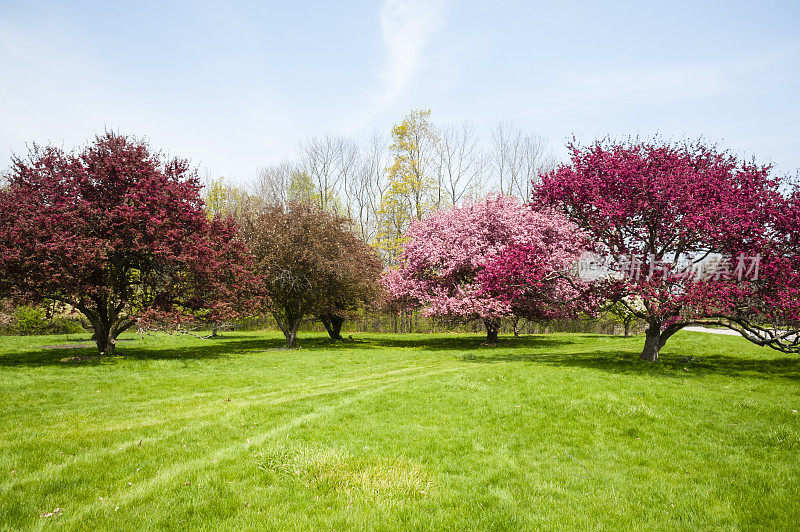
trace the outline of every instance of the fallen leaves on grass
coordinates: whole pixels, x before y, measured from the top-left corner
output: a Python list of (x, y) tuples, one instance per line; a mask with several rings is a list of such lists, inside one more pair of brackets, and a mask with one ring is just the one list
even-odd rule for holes
[(65, 363), (87, 362), (88, 361), (97, 361), (101, 360), (99, 356), (72, 356), (74, 357), (69, 357), (61, 359), (60, 358), (60, 362)]

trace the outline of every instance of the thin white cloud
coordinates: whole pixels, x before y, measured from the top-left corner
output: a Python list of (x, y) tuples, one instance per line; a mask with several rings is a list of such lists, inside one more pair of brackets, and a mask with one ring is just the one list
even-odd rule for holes
[(425, 66), (427, 60), (426, 53), (435, 35), (445, 24), (445, 10), (448, 0), (385, 0), (379, 14), (381, 38), (385, 48), (385, 60), (383, 66), (376, 73), (382, 83), (367, 105), (363, 107), (356, 124), (347, 129), (358, 129), (373, 124), (375, 119), (393, 105), (406, 91)]
[(392, 101), (399, 96), (418, 73), (425, 63), (424, 52), (432, 37), (444, 24), (443, 17), (445, 2), (441, 1), (409, 0), (386, 0), (380, 12), (381, 35), (387, 51), (386, 65), (379, 73), (385, 84), (384, 100)]

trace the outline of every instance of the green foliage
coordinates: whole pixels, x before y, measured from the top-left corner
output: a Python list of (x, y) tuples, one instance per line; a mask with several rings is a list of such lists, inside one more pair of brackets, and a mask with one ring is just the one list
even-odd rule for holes
[(84, 330), (79, 321), (64, 317), (56, 317), (48, 318), (46, 313), (41, 307), (34, 307), (22, 306), (15, 309), (13, 315), (13, 331), (21, 335), (67, 334), (80, 332)]
[(287, 193), (288, 200), (293, 201), (315, 203), (319, 202), (320, 193), (316, 189), (313, 181), (311, 177), (308, 173), (300, 171), (293, 171), (290, 176)]
[(218, 178), (212, 180), (203, 190), (203, 198), (205, 210), (209, 219), (221, 216), (227, 216), (239, 220), (244, 218), (254, 206), (253, 199), (243, 190), (227, 183), (223, 178)]
[(607, 319), (617, 322), (623, 326), (625, 336), (629, 335), (631, 331), (631, 327), (636, 325), (639, 320), (633, 312), (622, 302), (618, 301), (606, 309), (605, 315)]
[(354, 341), (331, 342), (322, 334), (307, 337), (302, 349), (285, 351), (280, 334), (231, 332), (214, 341), (184, 336), (122, 336), (116, 358), (81, 359), (96, 354), (87, 336), (9, 337), (0, 340), (0, 441), (4, 442), (0, 459), (0, 527), (10, 530), (56, 528), (90, 530), (192, 529), (289, 530), (327, 529), (550, 530), (791, 530), (800, 522), (800, 462), (796, 459), (800, 445), (800, 370), (796, 359), (778, 357), (735, 337), (679, 332), (664, 349), (657, 365), (638, 361), (641, 339), (570, 334), (502, 338), (499, 347), (482, 346), (482, 335), (358, 335)]
[(23, 306), (16, 309), (14, 313), (14, 318), (16, 323), (16, 327), (19, 333), (23, 335), (42, 334), (46, 326), (44, 312), (37, 308)]

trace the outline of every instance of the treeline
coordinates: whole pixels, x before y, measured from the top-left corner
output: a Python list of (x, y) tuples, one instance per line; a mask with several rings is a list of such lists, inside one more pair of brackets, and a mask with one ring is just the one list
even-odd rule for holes
[[(288, 345), (293, 345), (299, 328), (324, 327), (333, 338), (340, 338), (344, 319), (352, 321), (351, 330), (396, 331), (468, 330), (481, 327), (425, 317), (417, 311), (388, 304), (379, 277), (382, 267), (397, 263), (409, 224), (446, 207), (473, 201), (490, 193), (527, 199), (536, 176), (555, 167), (545, 139), (507, 122), (499, 122), (482, 140), (470, 123), (436, 124), (427, 110), (412, 111), (384, 135), (377, 134), (364, 144), (336, 134), (313, 138), (300, 144), (295, 159), (259, 170), (255, 180), (237, 186), (220, 178), (207, 181), (200, 192), (210, 226), (200, 229), (194, 213), (177, 220), (168, 210), (192, 199), (192, 187), (193, 172), (184, 160), (163, 161), (143, 143), (113, 133), (98, 137), (96, 143), (73, 155), (52, 147), (34, 146), (27, 159), (15, 157), (8, 175), (4, 222), (11, 229), (2, 244), (6, 307), (0, 314), (2, 333), (53, 333), (76, 330), (77, 326), (94, 329), (101, 352), (113, 351), (115, 336), (130, 328), (201, 327), (215, 331), (228, 327), (277, 327), (286, 334)], [(160, 187), (146, 198), (157, 206), (142, 205), (141, 222), (183, 236), (191, 225), (219, 250), (203, 258), (200, 249), (184, 250), (181, 243), (159, 248), (159, 260), (148, 260), (162, 235), (136, 234), (138, 230), (115, 231), (120, 218), (131, 216), (124, 203), (141, 196), (141, 187)], [(244, 282), (237, 260), (257, 274)], [(518, 318), (510, 328), (515, 332), (525, 330)], [(50, 241), (49, 249), (29, 245), (38, 241)], [(71, 260), (86, 267), (80, 271), (66, 263)], [(99, 264), (86, 264), (93, 256), (102, 258)], [(90, 210), (97, 224), (85, 223)], [(194, 260), (206, 261), (204, 268), (189, 263)], [(12, 300), (35, 306), (14, 307)], [(20, 218), (34, 221), (21, 227)]]
[[(296, 160), (262, 170), (254, 182), (238, 187), (218, 179), (203, 187), (190, 163), (178, 158), (168, 159), (139, 140), (109, 131), (78, 151), (34, 145), (26, 157), (15, 157), (0, 189), (0, 297), (19, 305), (49, 305), (81, 320), (93, 330), (99, 353), (113, 354), (117, 336), (128, 330), (208, 328), (215, 332), (233, 323), (260, 324), (269, 314), (292, 348), (304, 323), (321, 323), (332, 339), (340, 339), (347, 319), (357, 328), (397, 332), (437, 329), (463, 330), (467, 323), (482, 322), (489, 344), (503, 331), (597, 329), (599, 321), (618, 322), (626, 333), (646, 323), (643, 359), (655, 361), (668, 338), (690, 324), (731, 327), (752, 342), (786, 353), (800, 353), (800, 187), (771, 174), (771, 166), (743, 160), (706, 142), (668, 142), (661, 139), (600, 140), (588, 145), (569, 144), (570, 161), (555, 165), (540, 139), (506, 124), (496, 126), (490, 147), (481, 147), (471, 126), (435, 126), (425, 110), (412, 112), (393, 128), (385, 143), (376, 137), (366, 146), (332, 135), (303, 142)], [(587, 260), (600, 268), (583, 270)]]
[(546, 140), (536, 133), (526, 132), (509, 122), (499, 122), (487, 135), (484, 143), (475, 128), (468, 122), (453, 124), (438, 124), (432, 121), (429, 110), (414, 110), (393, 127), (389, 135), (376, 134), (364, 144), (347, 137), (334, 135), (315, 137), (301, 143), (294, 159), (261, 169), (252, 181), (236, 185), (222, 178), (210, 179), (203, 194), (207, 210), (213, 215), (228, 215), (239, 218), (259, 204), (286, 204), (292, 201), (310, 201), (321, 209), (349, 219), (354, 234), (379, 251), (388, 265), (394, 264), (399, 254), (408, 225), (434, 211), (480, 198), (490, 193), (527, 200), (537, 176), (554, 168), (556, 162)]
[[(283, 212), (283, 237), (271, 253), (292, 248), (314, 248), (307, 239), (308, 233), (290, 225), (310, 213), (309, 206), (315, 206), (319, 227), (324, 227), (329, 219), (338, 217), (360, 241), (377, 251), (383, 266), (395, 266), (404, 246), (409, 225), (440, 209), (476, 201), (490, 194), (528, 199), (537, 176), (555, 169), (555, 159), (545, 139), (536, 133), (528, 133), (508, 122), (499, 122), (489, 133), (484, 143), (471, 123), (436, 124), (428, 110), (413, 110), (391, 129), (389, 136), (377, 134), (364, 144), (337, 134), (315, 137), (300, 143), (295, 159), (261, 169), (252, 181), (236, 185), (221, 178), (208, 180), (202, 197), (210, 217), (232, 217), (245, 234), (267, 234), (267, 225), (275, 225), (274, 213)], [(375, 267), (365, 266), (363, 249), (337, 258), (339, 271), (359, 270), (361, 285), (347, 280), (337, 311), (329, 304), (315, 305), (328, 308), (318, 311), (310, 301), (307, 306), (318, 325), (307, 323), (303, 328), (325, 330), (336, 340), (346, 316), (351, 331), (387, 332), (484, 331), (482, 322), (468, 323), (422, 316), (418, 309), (401, 308), (379, 300), (382, 286), (369, 286), (378, 281)], [(555, 329), (588, 332), (611, 331), (620, 320), (613, 314), (559, 321)], [(546, 320), (531, 321), (518, 317), (503, 324), (503, 332), (529, 332), (547, 330)], [(285, 317), (291, 314), (282, 310), (275, 323), (294, 344), (296, 333)], [(261, 221), (262, 228), (252, 231), (253, 222), (265, 209), (273, 212), (273, 219)], [(332, 285), (328, 277), (316, 290), (319, 294)], [(631, 320), (618, 329), (628, 335)], [(330, 241), (331, 236), (315, 235), (321, 241)], [(334, 239), (344, 239), (342, 231)], [(327, 259), (317, 256), (318, 264)]]

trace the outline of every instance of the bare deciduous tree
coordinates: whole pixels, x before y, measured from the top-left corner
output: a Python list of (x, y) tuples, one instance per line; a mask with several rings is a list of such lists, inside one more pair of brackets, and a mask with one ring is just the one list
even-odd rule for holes
[(328, 134), (320, 137), (315, 137), (301, 143), (299, 151), (299, 169), (309, 176), (314, 185), (319, 206), (322, 210), (335, 211), (342, 209), (347, 210), (347, 200), (343, 201), (342, 195), (348, 188), (348, 181), (352, 179), (357, 170), (360, 157), (358, 145), (351, 139), (341, 136)]
[(467, 197), (479, 194), (482, 187), (482, 179), (486, 165), (485, 156), (478, 143), (474, 128), (470, 123), (465, 121), (460, 124), (450, 124), (439, 127), (437, 132), (436, 157), (436, 168), (439, 203), (439, 208), (449, 205), (455, 205)]
[(355, 230), (364, 241), (370, 243), (374, 241), (378, 229), (381, 201), (387, 186), (385, 170), (388, 164), (386, 155), (385, 138), (376, 132), (372, 137), (364, 150), (360, 152), (355, 171), (346, 183), (345, 190), (350, 217), (352, 218)]
[(289, 202), (292, 177), (298, 170), (289, 161), (285, 161), (277, 165), (266, 167), (259, 169), (256, 177), (250, 186), (252, 194), (258, 198), (263, 204), (270, 205), (283, 205)]
[(528, 135), (512, 123), (500, 121), (492, 132), (492, 163), (498, 180), (499, 192), (504, 195), (517, 196), (524, 200), (529, 198), (533, 183), (541, 173), (551, 170), (555, 165), (555, 159), (549, 151), (546, 139), (540, 135), (533, 133)]

